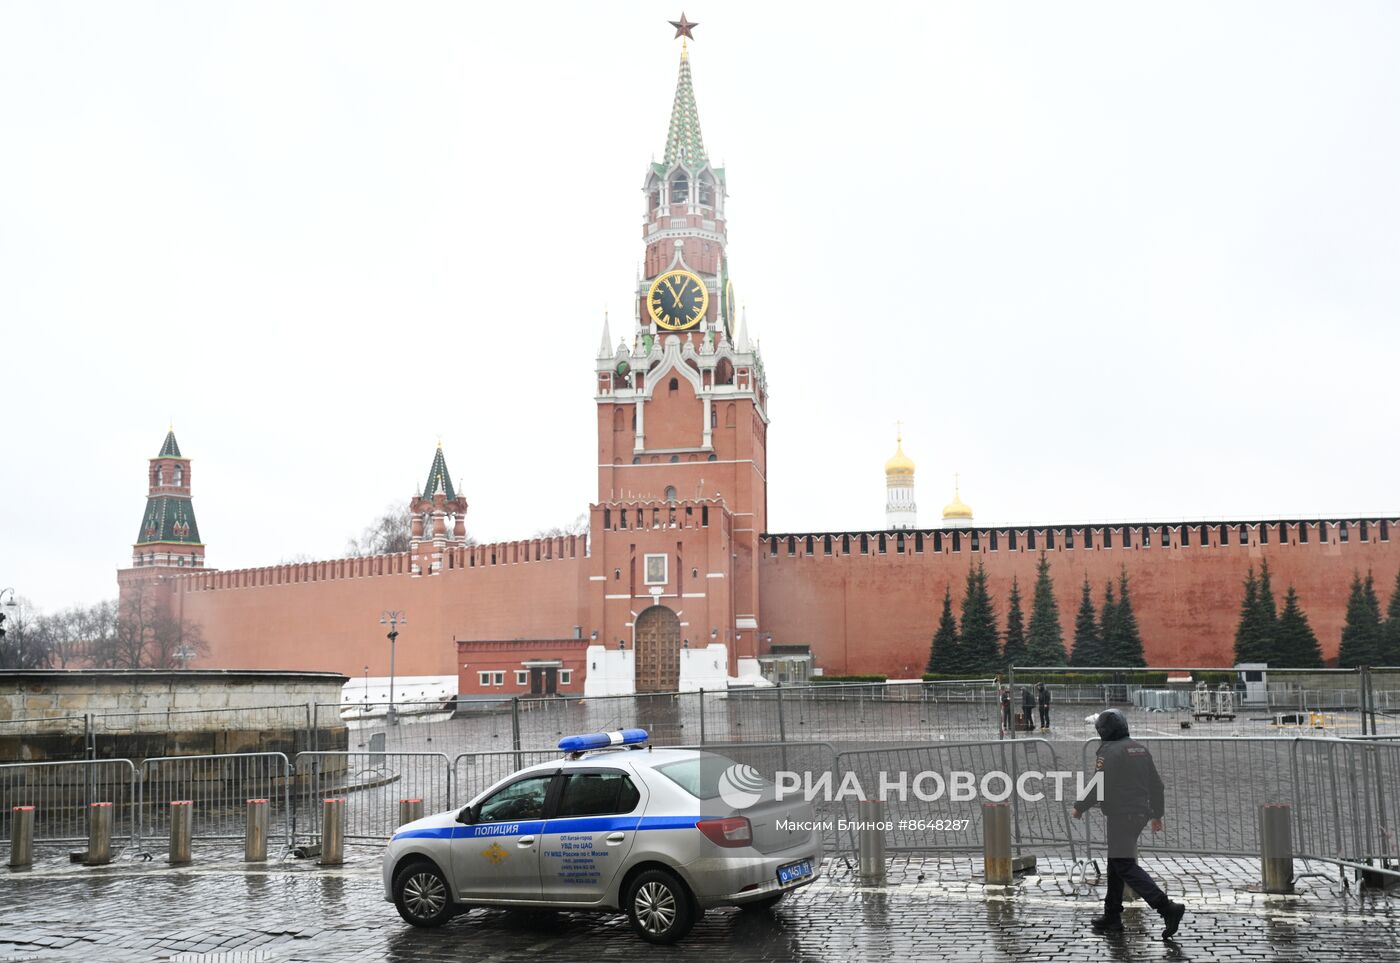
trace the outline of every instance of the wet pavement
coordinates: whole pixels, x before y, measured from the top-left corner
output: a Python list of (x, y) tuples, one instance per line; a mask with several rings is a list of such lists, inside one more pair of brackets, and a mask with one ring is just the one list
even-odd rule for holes
[(965, 857), (892, 860), (885, 886), (862, 885), (842, 858), (827, 861), (828, 875), (769, 913), (709, 912), (680, 946), (655, 948), (635, 938), (621, 916), (471, 911), (436, 931), (412, 930), (380, 896), (377, 854), (364, 847), (341, 869), (324, 869), (311, 864), (240, 865), (230, 853), (184, 869), (131, 861), (91, 870), (50, 859), (28, 872), (0, 876), (0, 961), (203, 961), (207, 963), (294, 963), (298, 961), (433, 961), (596, 960), (835, 961), (884, 958), (968, 961), (1155, 960), (1400, 961), (1400, 892), (1392, 896), (1345, 886), (1332, 866), (1297, 867), (1326, 874), (1301, 879), (1296, 897), (1266, 897), (1247, 888), (1258, 879), (1258, 864), (1248, 860), (1156, 857), (1143, 862), (1175, 898), (1186, 900), (1191, 911), (1177, 940), (1161, 941), (1157, 916), (1139, 903), (1125, 912), (1126, 935), (1113, 938), (1093, 936), (1087, 928), (1103, 892), (1077, 881), (1069, 861), (1050, 859), (1012, 888), (986, 890), (975, 876), (981, 864)]

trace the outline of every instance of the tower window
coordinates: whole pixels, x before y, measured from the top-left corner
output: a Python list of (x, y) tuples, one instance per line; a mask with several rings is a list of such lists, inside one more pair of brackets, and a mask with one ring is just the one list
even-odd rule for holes
[(665, 490), (665, 500), (670, 503), (673, 503), (677, 501), (677, 489), (673, 486), (668, 486)]
[(689, 186), (688, 179), (684, 173), (677, 173), (675, 177), (671, 180), (670, 199), (670, 203), (675, 204), (683, 204), (687, 202)]
[(668, 463), (678, 463), (680, 459), (678, 455), (671, 455)]
[(1349, 524), (1346, 522), (1341, 522), (1338, 526), (1338, 533), (1339, 541), (1344, 543), (1349, 541)]
[(679, 391), (679, 386), (678, 379), (674, 377), (669, 379), (668, 388), (668, 393), (673, 394)]
[(699, 203), (704, 206), (713, 206), (714, 200), (714, 181), (707, 175), (700, 178), (698, 187), (699, 197)]
[(1247, 546), (1249, 542), (1248, 526), (1243, 524), (1239, 525), (1239, 544), (1242, 546)]
[(717, 454), (712, 453), (707, 456), (707, 461), (711, 462), (715, 462), (717, 459)]

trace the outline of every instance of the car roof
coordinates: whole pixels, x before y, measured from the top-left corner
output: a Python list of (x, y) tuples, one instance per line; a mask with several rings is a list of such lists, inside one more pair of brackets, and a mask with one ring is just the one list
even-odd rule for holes
[(563, 757), (522, 768), (518, 773), (562, 769), (595, 767), (623, 763), (638, 767), (649, 768), (672, 762), (697, 759), (714, 754), (702, 750), (646, 747), (648, 748), (589, 751), (576, 758)]

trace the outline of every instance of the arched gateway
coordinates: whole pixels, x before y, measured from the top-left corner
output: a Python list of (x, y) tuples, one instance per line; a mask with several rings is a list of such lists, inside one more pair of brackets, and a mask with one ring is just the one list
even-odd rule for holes
[(637, 618), (635, 624), (635, 691), (639, 693), (650, 692), (672, 692), (678, 689), (680, 668), (681, 628), (679, 618), (670, 608), (658, 604), (645, 609)]

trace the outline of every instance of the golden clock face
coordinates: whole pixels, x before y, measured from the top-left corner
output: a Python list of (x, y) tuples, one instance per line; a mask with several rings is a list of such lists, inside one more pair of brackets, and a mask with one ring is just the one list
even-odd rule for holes
[(673, 270), (660, 275), (652, 284), (647, 299), (649, 313), (659, 327), (674, 331), (687, 330), (697, 325), (708, 309), (709, 293), (702, 279), (689, 271)]

